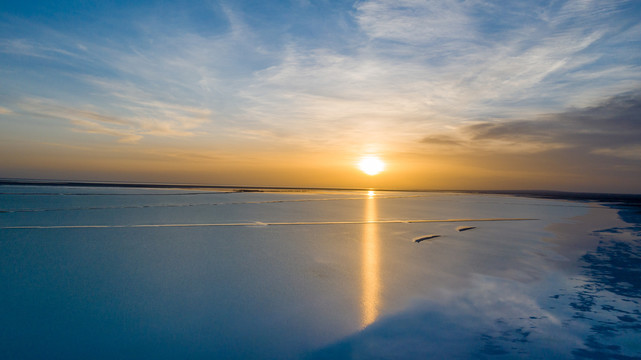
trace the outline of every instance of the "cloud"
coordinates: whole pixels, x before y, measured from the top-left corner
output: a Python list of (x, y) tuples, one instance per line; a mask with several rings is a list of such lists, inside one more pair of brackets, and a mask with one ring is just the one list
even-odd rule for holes
[[(233, 78), (238, 56), (247, 56), (239, 38), (244, 36), (242, 27), (233, 21), (230, 31), (223, 35), (202, 36), (188, 31), (179, 24), (172, 33), (156, 27), (151, 16), (140, 18), (125, 39), (117, 32), (113, 32), (114, 39), (82, 34), (62, 33), (46, 25), (21, 22), (20, 26), (33, 25), (32, 38), (0, 39), (0, 53), (34, 58), (36, 62), (20, 58), (18, 64), (25, 64), (43, 74), (33, 79), (33, 84), (29, 84), (31, 78), (17, 79), (14, 86), (18, 91), (13, 95), (17, 99), (40, 99), (36, 101), (18, 100), (26, 113), (70, 120), (76, 131), (106, 134), (127, 142), (133, 142), (146, 136), (185, 137), (202, 133), (214, 119), (212, 108), (234, 107), (231, 99), (235, 87)], [(37, 97), (30, 87), (38, 87)]]
[[(537, 107), (569, 106), (567, 89), (578, 87), (578, 81), (569, 82), (564, 79), (575, 71), (583, 70), (591, 74), (601, 70), (597, 64), (604, 54), (596, 44), (611, 42), (614, 34), (626, 31), (626, 25), (615, 26), (611, 20), (619, 14), (608, 6), (593, 2), (582, 2), (581, 6), (572, 1), (567, 2), (559, 9), (541, 4), (523, 6), (503, 4), (499, 10), (492, 2), (436, 2), (406, 1), (400, 2), (368, 1), (357, 5), (357, 18), (363, 29), (375, 43), (369, 46), (380, 58), (392, 60), (391, 66), (406, 66), (408, 59), (419, 71), (407, 77), (408, 83), (415, 84), (419, 78), (432, 85), (423, 95), (448, 105), (443, 108), (457, 108), (459, 116), (486, 114), (491, 115), (507, 114), (511, 108), (523, 108), (523, 102), (537, 97)], [(630, 52), (623, 49), (615, 49), (620, 53)], [(380, 39), (393, 41), (380, 44)], [(394, 56), (400, 50), (403, 57)], [(495, 24), (498, 17), (502, 25)], [(597, 80), (607, 81), (607, 76)]]
[(98, 134), (114, 136), (119, 138), (119, 142), (126, 143), (135, 143), (143, 137), (130, 131), (111, 128), (99, 123), (80, 119), (72, 119), (71, 123), (77, 126), (73, 130), (75, 131), (93, 134)]
[(53, 47), (48, 45), (44, 45), (38, 42), (25, 39), (8, 39), (0, 40), (0, 53), (4, 53), (16, 55), (33, 57), (53, 60), (58, 59), (61, 57), (76, 57), (77, 55), (72, 52), (62, 48)]
[(641, 151), (641, 89), (610, 97), (593, 106), (568, 109), (562, 112), (511, 119), (476, 120), (441, 132), (428, 132), (420, 141), (421, 152), (415, 156), (427, 162), (437, 159), (469, 168), (493, 172), (493, 183), (504, 184), (507, 178), (518, 179), (518, 188), (535, 187), (561, 189), (572, 191), (582, 190), (591, 191), (638, 192), (637, 180), (641, 174)]
[(69, 121), (73, 126), (73, 131), (113, 136), (119, 138), (119, 142), (128, 143), (136, 143), (146, 135), (175, 137), (180, 136), (190, 136), (195, 134), (191, 131), (208, 119), (209, 112), (201, 109), (195, 109), (169, 104), (163, 104), (158, 102), (151, 104), (151, 108), (145, 109), (143, 104), (139, 103), (137, 107), (131, 108), (129, 114), (121, 116), (105, 115), (99, 110), (92, 109), (92, 106), (76, 107), (61, 105), (53, 100), (31, 98), (23, 101), (20, 106), (23, 112), (31, 116), (60, 119)]
[(601, 155), (612, 156), (627, 159), (641, 161), (641, 145), (633, 145), (631, 146), (619, 146), (611, 148), (599, 148), (592, 151), (592, 153)]
[(407, 0), (390, 2), (378, 0), (360, 2), (356, 6), (357, 15), (356, 19), (361, 28), (373, 39), (378, 39), (401, 42), (414, 45), (426, 45), (442, 39), (465, 39), (472, 40), (472, 35), (470, 29), (470, 21), (464, 10), (464, 4), (456, 1), (441, 2), (437, 1), (425, 2), (427, 1)]
[[(66, 34), (40, 25), (30, 38), (5, 36), (0, 45), (3, 56), (16, 55), (46, 58), (46, 67), (41, 69), (53, 86), (40, 86), (38, 96), (55, 100), (75, 122), (76, 130), (100, 131), (94, 124), (100, 124), (104, 133), (116, 131), (137, 136), (187, 136), (207, 133), (212, 139), (243, 141), (256, 138), (265, 143), (287, 143), (293, 147), (312, 149), (358, 147), (371, 142), (392, 149), (415, 141), (417, 134), (437, 134), (426, 144), (468, 143), (461, 133), (444, 138), (439, 134), (473, 120), (531, 118), (573, 106), (587, 106), (606, 96), (638, 87), (641, 77), (633, 45), (639, 29), (624, 13), (626, 2), (574, 1), (529, 4), (496, 4), (490, 1), (431, 1), (405, 0), (397, 2), (372, 0), (357, 2), (345, 21), (333, 27), (327, 41), (316, 41), (303, 33), (288, 32), (289, 27), (258, 21), (250, 9), (231, 6), (219, 8), (216, 31), (198, 31), (181, 16), (168, 28), (151, 14), (135, 19), (121, 19), (132, 32), (113, 39), (90, 35)], [(554, 145), (548, 141), (535, 142), (532, 138), (526, 143), (530, 152)], [(27, 87), (23, 97), (35, 97)], [(75, 86), (69, 93), (59, 93), (60, 88), (66, 89)], [(26, 82), (18, 78), (16, 90)], [(607, 152), (612, 146), (603, 146), (601, 153)], [(35, 79), (33, 86), (40, 85), (42, 79)]]
[[(389, 2), (374, 0), (355, 4), (354, 18), (358, 27), (353, 30), (363, 35), (350, 49), (330, 48), (308, 49), (296, 39), (291, 40), (277, 64), (255, 72), (250, 84), (239, 91), (245, 105), (241, 119), (261, 119), (253, 125), (278, 132), (285, 131), (301, 142), (332, 144), (361, 142), (365, 139), (396, 145), (428, 129), (434, 133), (478, 119), (534, 117), (542, 113), (556, 111), (575, 105), (586, 106), (615, 92), (628, 91), (638, 87), (641, 78), (638, 64), (628, 62), (630, 47), (613, 48), (611, 44), (618, 42), (617, 34), (631, 31), (627, 22), (612, 22), (622, 15), (621, 8), (598, 2), (562, 2), (559, 7), (543, 4), (523, 6), (507, 4), (505, 9), (490, 2), (435, 2), (413, 1)], [(540, 151), (543, 147), (530, 141), (527, 151)], [(385, 133), (385, 140), (373, 139), (375, 133)], [(499, 29), (495, 24), (497, 17), (501, 17)], [(444, 141), (432, 138), (432, 143)]]
[(419, 142), (431, 145), (444, 146), (464, 146), (464, 140), (450, 135), (429, 135), (425, 137)]
[(119, 110), (128, 114), (127, 119), (143, 134), (158, 136), (189, 136), (194, 135), (193, 131), (206, 124), (211, 120), (212, 111), (207, 108), (185, 104), (171, 101), (175, 99), (162, 100), (155, 94), (149, 92), (137, 85), (99, 79), (91, 79), (90, 81), (107, 92), (106, 96), (113, 98), (117, 102)]
[[(458, 129), (458, 133), (472, 145), (476, 143), (482, 144), (490, 142), (507, 143), (514, 143), (524, 145), (541, 145), (541, 151), (560, 148), (559, 146), (567, 148), (579, 148), (589, 153), (606, 155), (627, 158), (640, 158), (631, 155), (634, 149), (641, 146), (641, 89), (633, 92), (623, 94), (612, 97), (595, 106), (571, 109), (565, 112), (527, 120), (521, 120), (482, 122), (464, 126)], [(503, 151), (499, 148), (495, 151)]]

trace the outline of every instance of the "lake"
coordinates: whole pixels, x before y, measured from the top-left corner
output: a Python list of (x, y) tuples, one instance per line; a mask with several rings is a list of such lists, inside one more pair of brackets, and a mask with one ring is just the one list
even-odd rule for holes
[[(306, 359), (541, 358), (628, 359), (641, 358), (641, 222), (635, 209), (592, 202), (467, 193), (362, 191), (253, 191), (0, 185), (0, 357), (8, 359), (247, 359)], [(414, 239), (438, 234), (417, 244)]]

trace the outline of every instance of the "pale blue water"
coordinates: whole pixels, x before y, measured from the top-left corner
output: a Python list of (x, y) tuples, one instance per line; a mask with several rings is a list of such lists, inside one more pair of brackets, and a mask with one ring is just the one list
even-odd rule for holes
[[(190, 359), (387, 358), (391, 359), (436, 358), (641, 358), (641, 315), (639, 311), (641, 246), (639, 224), (624, 223), (614, 210), (597, 204), (488, 195), (380, 192), (371, 197), (365, 192), (224, 193), (189, 190), (0, 186), (0, 358), (13, 359)], [(438, 220), (468, 219), (462, 222), (384, 223), (390, 220)], [(411, 239), (430, 233), (442, 236), (417, 244)], [(537, 220), (472, 221), (472, 219), (529, 218)], [(477, 227), (464, 233), (455, 230), (461, 225)]]

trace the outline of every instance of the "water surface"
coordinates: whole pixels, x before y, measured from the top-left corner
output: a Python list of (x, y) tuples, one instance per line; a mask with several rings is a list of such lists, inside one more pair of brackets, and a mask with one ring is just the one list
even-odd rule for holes
[[(222, 192), (170, 189), (80, 188), (52, 186), (1, 186), (0, 191), (0, 323), (0, 355), (4, 358), (36, 359), (111, 358), (227, 358), (469, 358), (490, 357), (641, 358), (638, 340), (641, 331), (639, 267), (640, 249), (639, 225), (623, 222), (614, 209), (592, 203), (492, 195), (384, 192)], [(411, 240), (431, 233), (441, 236), (417, 244)], [(457, 222), (407, 222), (411, 220), (446, 220), (465, 219)], [(470, 231), (457, 231), (458, 226), (475, 226)]]

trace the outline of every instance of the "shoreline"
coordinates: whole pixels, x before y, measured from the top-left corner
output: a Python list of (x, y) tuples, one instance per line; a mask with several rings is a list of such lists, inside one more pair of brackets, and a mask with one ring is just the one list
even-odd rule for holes
[(0, 186), (49, 186), (72, 187), (122, 188), (175, 189), (208, 190), (223, 190), (239, 192), (281, 192), (332, 191), (365, 191), (372, 190), (386, 192), (417, 192), (503, 195), (538, 198), (578, 201), (590, 201), (604, 203), (612, 203), (625, 206), (641, 207), (641, 194), (604, 193), (576, 192), (549, 190), (479, 190), (445, 189), (432, 190), (418, 189), (381, 189), (359, 188), (323, 187), (264, 186), (228, 185), (207, 185), (187, 184), (153, 183), (121, 182), (60, 180), (18, 179), (5, 178), (0, 180)]

